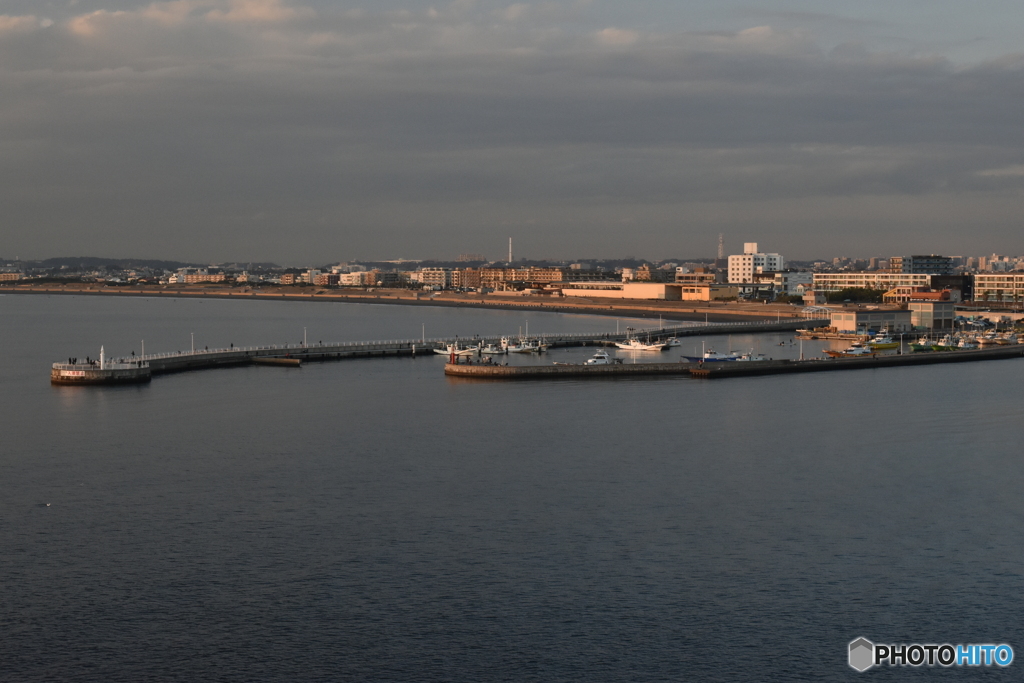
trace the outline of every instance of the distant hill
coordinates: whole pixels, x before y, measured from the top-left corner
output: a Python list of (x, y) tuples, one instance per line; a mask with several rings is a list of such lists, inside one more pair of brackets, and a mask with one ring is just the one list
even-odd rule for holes
[(65, 266), (72, 269), (83, 270), (97, 269), (109, 266), (114, 266), (119, 269), (144, 268), (174, 270), (184, 267), (193, 267), (207, 265), (182, 262), (146, 259), (135, 259), (131, 258), (123, 259), (80, 256), (81, 257), (63, 257), (47, 259), (39, 262), (41, 266), (49, 268), (59, 268)]

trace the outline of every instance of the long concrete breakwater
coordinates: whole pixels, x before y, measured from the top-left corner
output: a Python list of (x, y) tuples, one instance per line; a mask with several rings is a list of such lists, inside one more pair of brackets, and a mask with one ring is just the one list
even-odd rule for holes
[(221, 299), (239, 301), (305, 302), (475, 308), (523, 312), (530, 311), (654, 319), (687, 319), (720, 322), (727, 320), (755, 321), (764, 318), (800, 319), (803, 315), (801, 310), (787, 305), (766, 306), (734, 302), (708, 302), (624, 299), (587, 299), (579, 297), (552, 298), (528, 296), (508, 296), (501, 294), (476, 295), (384, 289), (353, 292), (333, 289), (280, 287), (264, 290), (255, 290), (183, 285), (110, 287), (99, 285), (76, 287), (65, 285), (17, 285), (0, 287), (0, 293), (31, 295), (58, 295), (139, 298)]
[[(433, 349), (455, 343), (475, 345), (499, 343), (501, 337), (490, 336), (467, 339), (451, 338), (365, 342), (346, 342), (308, 345), (294, 344), (198, 350), (155, 354), (119, 359), (123, 361), (148, 363), (153, 375), (195, 370), (247, 365), (261, 358), (286, 358), (304, 361), (324, 361), (362, 358), (427, 355), (433, 354)], [(685, 336), (785, 332), (821, 322), (813, 320), (791, 320), (776, 322), (743, 322), (658, 328), (635, 331), (645, 338), (660, 339)], [(552, 348), (579, 346), (610, 345), (628, 338), (626, 333), (598, 335), (591, 333), (530, 335), (542, 339)]]
[(572, 378), (604, 378), (652, 375), (688, 375), (696, 378), (711, 379), (746, 376), (879, 368), (1006, 359), (1024, 357), (1024, 344), (990, 349), (874, 356), (870, 357), (840, 358), (821, 360), (737, 361), (701, 363), (648, 363), (590, 366), (583, 365), (505, 366), (461, 364), (445, 364), (445, 374), (449, 376), (485, 380), (518, 380)]

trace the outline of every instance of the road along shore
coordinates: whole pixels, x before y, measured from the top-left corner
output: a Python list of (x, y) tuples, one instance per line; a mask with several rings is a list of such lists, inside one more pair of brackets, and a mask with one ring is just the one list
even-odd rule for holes
[(660, 318), (709, 322), (801, 319), (803, 307), (780, 304), (759, 304), (731, 302), (700, 302), (688, 301), (579, 299), (575, 297), (510, 296), (495, 294), (426, 293), (409, 290), (374, 289), (353, 291), (304, 287), (279, 287), (255, 290), (235, 287), (159, 285), (111, 287), (99, 285), (33, 285), (17, 284), (0, 287), (0, 293), (18, 294), (79, 295), (118, 297), (217, 298), (237, 300), (293, 301), (480, 308), (500, 310), (516, 310), (656, 319)]

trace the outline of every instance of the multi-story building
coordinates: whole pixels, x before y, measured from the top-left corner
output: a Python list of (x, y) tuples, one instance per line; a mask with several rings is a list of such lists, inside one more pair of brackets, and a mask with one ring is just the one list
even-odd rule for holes
[(890, 271), (896, 273), (951, 275), (955, 273), (954, 258), (936, 255), (912, 255), (899, 257), (890, 257)]
[[(378, 275), (377, 271), (355, 271), (347, 273), (338, 273), (338, 286), (372, 286), (376, 284), (378, 280)], [(397, 274), (392, 273), (395, 277), (397, 279)]]
[[(464, 268), (459, 277), (461, 287), (484, 287), (499, 289), (512, 284), (548, 284), (562, 281), (566, 279), (566, 274), (570, 270), (554, 267), (548, 268), (534, 267), (512, 268), (486, 268)], [(570, 271), (578, 275), (582, 271)]]
[(676, 267), (675, 282), (678, 284), (704, 284), (717, 282), (718, 277), (717, 274), (706, 268), (698, 268), (691, 271), (684, 267)]
[(180, 269), (175, 273), (168, 277), (168, 283), (173, 284), (193, 284), (209, 282), (223, 282), (227, 279), (225, 273), (221, 272), (211, 272), (207, 269), (193, 268), (186, 267)]
[(794, 295), (798, 293), (802, 294), (804, 289), (813, 283), (813, 273), (805, 271), (785, 270), (777, 272), (769, 271), (754, 275), (754, 282), (760, 284), (771, 286), (772, 290), (775, 294)]
[(1024, 272), (1012, 272), (1010, 273), (979, 273), (974, 275), (974, 282), (973, 297), (975, 301), (982, 301), (1006, 303), (1019, 303), (1024, 302)]
[(744, 253), (740, 255), (730, 255), (728, 261), (728, 282), (733, 283), (753, 283), (755, 274), (767, 271), (781, 271), (784, 266), (784, 260), (781, 255), (773, 253), (766, 253), (758, 252), (758, 243), (744, 243)]
[(827, 292), (853, 288), (878, 289), (888, 291), (897, 287), (931, 287), (931, 276), (926, 274), (894, 273), (876, 271), (870, 272), (813, 273), (813, 286), (815, 290)]
[(0, 281), (14, 281), (22, 279), (22, 274), (17, 272), (0, 272)]
[(388, 287), (396, 287), (404, 284), (400, 274), (392, 271), (386, 271), (374, 270), (368, 272), (362, 273), (365, 283), (370, 286), (377, 285)]
[(299, 275), (297, 278), (297, 282), (308, 284), (315, 284), (317, 277), (323, 272), (318, 269), (311, 269)]
[(899, 333), (912, 331), (911, 316), (910, 311), (895, 309), (884, 310), (877, 307), (844, 306), (831, 309), (831, 327), (840, 333), (855, 334), (864, 334), (877, 332), (883, 330)]
[(440, 267), (429, 267), (427, 268), (422, 268), (417, 272), (418, 276), (418, 281), (422, 283), (424, 287), (447, 289), (451, 287), (451, 269)]
[(314, 284), (318, 286), (338, 286), (340, 279), (340, 275), (337, 273), (319, 273), (315, 278)]
[(955, 302), (948, 300), (919, 300), (910, 300), (908, 306), (911, 316), (911, 324), (916, 328), (923, 328), (931, 330), (949, 330), (954, 327), (955, 313)]

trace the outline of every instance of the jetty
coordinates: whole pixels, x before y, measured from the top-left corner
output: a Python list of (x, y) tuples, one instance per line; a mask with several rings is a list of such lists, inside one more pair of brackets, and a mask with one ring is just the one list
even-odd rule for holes
[(880, 355), (859, 357), (805, 360), (743, 361), (726, 361), (702, 363), (646, 363), (594, 366), (578, 365), (524, 366), (504, 366), (479, 364), (446, 363), (444, 370), (446, 376), (485, 380), (515, 380), (577, 378), (603, 378), (660, 375), (683, 375), (703, 379), (712, 379), (764, 375), (835, 371), (1007, 359), (1024, 357), (1024, 344), (987, 349), (909, 354)]
[[(433, 350), (455, 344), (487, 345), (500, 343), (500, 336), (470, 338), (446, 338), (390, 341), (293, 344), (194, 350), (133, 356), (106, 363), (111, 370), (114, 364), (136, 367), (137, 381), (148, 381), (148, 376), (180, 372), (257, 364), (295, 367), (307, 362), (365, 358), (433, 356)], [(577, 333), (532, 335), (551, 348), (582, 346), (612, 346), (634, 334), (655, 340), (686, 336), (783, 332), (789, 332), (808, 324), (807, 320), (714, 323), (646, 329), (614, 334)], [(127, 375), (108, 373), (109, 381), (102, 381), (104, 376), (95, 374), (95, 365), (72, 368), (66, 364), (54, 363), (51, 369), (51, 381), (56, 384), (111, 384), (126, 381)], [(69, 380), (73, 377), (87, 377), (96, 381)], [(69, 375), (69, 373), (85, 372), (85, 375)], [(147, 379), (140, 379), (146, 373)], [(57, 381), (65, 378), (70, 381)]]
[(97, 385), (146, 383), (151, 380), (151, 365), (139, 359), (128, 361), (107, 361), (103, 347), (101, 347), (99, 359), (80, 363), (75, 359), (69, 359), (69, 363), (54, 363), (51, 368), (51, 383), (59, 385)]

